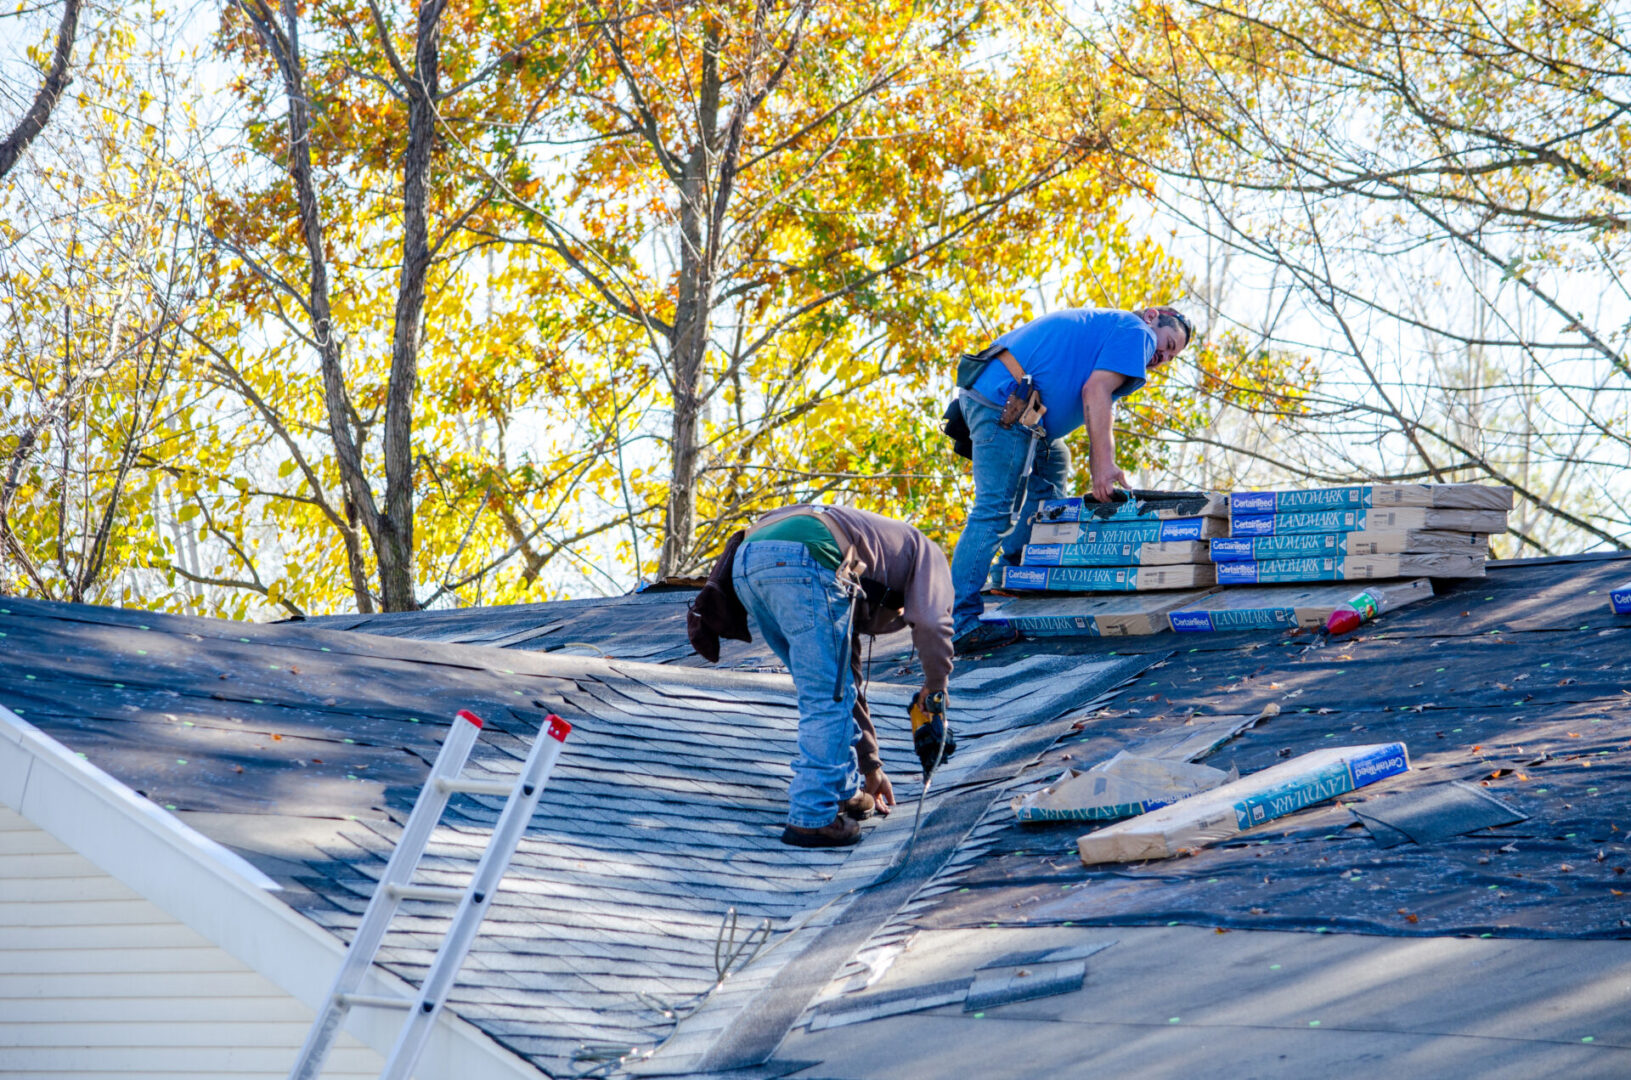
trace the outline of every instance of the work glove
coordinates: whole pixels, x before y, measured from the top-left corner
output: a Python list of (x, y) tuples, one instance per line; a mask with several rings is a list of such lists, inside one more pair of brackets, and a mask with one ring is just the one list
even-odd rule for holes
[(914, 748), (922, 765), (925, 782), (939, 764), (951, 757), (957, 747), (946, 716), (946, 693), (942, 691), (931, 694), (920, 690), (914, 697), (909, 709), (913, 735)]

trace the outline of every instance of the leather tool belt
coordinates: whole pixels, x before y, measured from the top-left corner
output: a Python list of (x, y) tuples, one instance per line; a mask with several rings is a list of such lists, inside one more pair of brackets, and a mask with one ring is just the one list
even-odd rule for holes
[(1005, 429), (1012, 428), (1016, 423), (1025, 428), (1035, 428), (1041, 421), (1046, 409), (1041, 400), (1040, 392), (1035, 387), (1032, 380), (1009, 351), (1002, 348), (994, 358), (1001, 362), (1015, 382), (1015, 388), (1004, 403), (999, 418), (999, 425)]

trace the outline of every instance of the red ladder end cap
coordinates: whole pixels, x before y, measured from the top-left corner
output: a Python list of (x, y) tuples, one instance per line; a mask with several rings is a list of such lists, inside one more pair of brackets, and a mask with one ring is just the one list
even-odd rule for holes
[(547, 718), (549, 736), (561, 742), (565, 741), (572, 729), (572, 725), (557, 715), (549, 714)]
[(484, 727), (484, 723), (482, 719), (468, 710), (460, 710), (457, 714), (458, 718), (469, 722), (479, 729)]

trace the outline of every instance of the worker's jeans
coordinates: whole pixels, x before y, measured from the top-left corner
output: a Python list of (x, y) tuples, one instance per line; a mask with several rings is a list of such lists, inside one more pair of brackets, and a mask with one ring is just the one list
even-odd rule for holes
[[(799, 707), (798, 754), (792, 764), (789, 822), (796, 827), (817, 828), (830, 824), (838, 814), (839, 803), (857, 793), (861, 783), (855, 746), (862, 734), (853, 717), (857, 689), (849, 668), (852, 607), (832, 571), (817, 563), (802, 543), (766, 540), (742, 543), (733, 563), (733, 584), (737, 595), (757, 624), (764, 641), (791, 673)], [(841, 699), (834, 702), (834, 687), (842, 679)]]
[[(980, 591), (986, 583), (999, 547), (1008, 563), (1017, 563), (1028, 539), (1029, 523), (1041, 499), (1064, 497), (1071, 469), (1070, 452), (1063, 439), (1038, 440), (1018, 425), (1004, 430), (999, 424), (1000, 410), (981, 399), (964, 393), (961, 402), (973, 445), (972, 469), (975, 489), (974, 501), (950, 563), (955, 597), (953, 610), (954, 636), (961, 636), (978, 627), (983, 606)], [(1033, 440), (1037, 444), (1028, 479), (1023, 473)], [(1023, 498), (1017, 519), (1013, 508)]]

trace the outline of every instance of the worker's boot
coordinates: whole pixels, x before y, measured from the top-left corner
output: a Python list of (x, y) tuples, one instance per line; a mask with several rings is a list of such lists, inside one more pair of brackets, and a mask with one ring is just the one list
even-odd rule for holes
[(805, 848), (828, 848), (852, 845), (860, 840), (861, 832), (859, 823), (840, 811), (829, 825), (813, 828), (808, 828), (787, 824), (781, 837), (784, 844)]
[(840, 803), (840, 809), (843, 815), (857, 821), (865, 820), (871, 817), (876, 807), (876, 803), (874, 797), (863, 790)]

